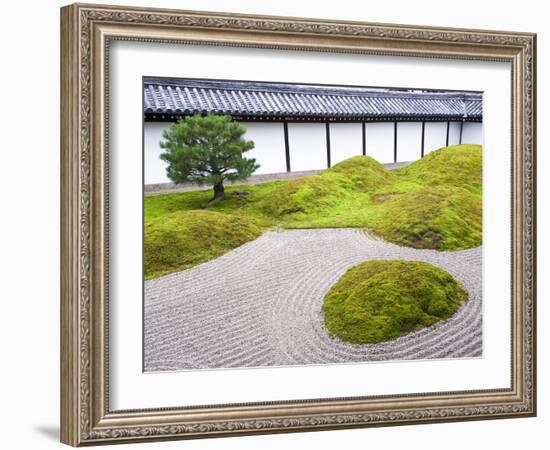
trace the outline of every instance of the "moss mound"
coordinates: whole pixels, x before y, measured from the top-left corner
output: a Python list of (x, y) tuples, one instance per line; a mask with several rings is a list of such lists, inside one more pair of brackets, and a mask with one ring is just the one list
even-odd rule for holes
[(473, 192), (481, 193), (482, 183), (482, 149), (481, 145), (466, 144), (461, 145), (449, 146), (430, 153), (423, 158), (416, 161), (406, 167), (399, 170), (400, 176), (405, 177), (410, 181), (415, 181), (427, 186), (437, 186), (458, 187), (463, 189), (467, 189)]
[(388, 187), (394, 192), (380, 191), (372, 197), (380, 212), (371, 227), (374, 232), (391, 242), (416, 248), (424, 248), (442, 250), (458, 250), (475, 247), (482, 244), (482, 147), (478, 145), (459, 145), (440, 149), (431, 153), (406, 167), (395, 171), (396, 181)]
[[(291, 228), (329, 228), (348, 227), (367, 228), (387, 241), (416, 248), (443, 250), (459, 250), (479, 246), (482, 242), (482, 147), (478, 145), (458, 145), (437, 150), (404, 168), (390, 171), (371, 157), (357, 156), (343, 161), (317, 175), (289, 180), (242, 186), (227, 186), (226, 199), (205, 209), (212, 195), (211, 189), (195, 192), (172, 193), (145, 197), (144, 205), (146, 274), (147, 278), (187, 268), (218, 256), (258, 236), (261, 230), (272, 227)], [(169, 243), (162, 245), (163, 235)]]
[(464, 188), (440, 186), (427, 187), (411, 192), (395, 195), (388, 199), (383, 206), (385, 213), (379, 217), (378, 221), (373, 227), (374, 232), (382, 236), (387, 240), (398, 244), (421, 249), (456, 250), (476, 247), (482, 244), (482, 206), (481, 197)]
[(261, 228), (248, 218), (218, 212), (195, 210), (191, 211), (177, 211), (152, 220), (146, 221), (144, 229), (144, 275), (147, 279), (186, 269), (195, 265), (215, 258), (245, 243), (258, 237), (261, 233)]
[(342, 175), (340, 181), (345, 183), (345, 186), (357, 191), (368, 191), (379, 188), (390, 183), (393, 179), (392, 173), (389, 171), (380, 163), (373, 158), (368, 156), (355, 156), (340, 162), (324, 172), (321, 176), (329, 176), (335, 174)]
[(269, 195), (265, 197), (261, 203), (261, 208), (265, 214), (278, 217), (291, 215), (299, 213), (307, 213), (315, 209), (335, 205), (339, 197), (344, 194), (341, 188), (333, 178), (315, 175), (279, 182), (276, 187)]
[(369, 156), (357, 156), (345, 160), (319, 174), (281, 182), (271, 191), (261, 204), (262, 210), (267, 214), (277, 217), (281, 217), (299, 214), (307, 214), (317, 210), (335, 206), (353, 191), (365, 192), (389, 184), (392, 179), (392, 174), (381, 164)]
[(398, 260), (370, 261), (358, 265), (348, 270), (325, 296), (323, 307), (324, 323), (330, 334), (350, 343), (356, 344), (377, 343), (393, 339), (420, 328), (429, 326), (454, 314), (467, 299), (467, 294), (462, 285), (444, 270), (423, 262)]

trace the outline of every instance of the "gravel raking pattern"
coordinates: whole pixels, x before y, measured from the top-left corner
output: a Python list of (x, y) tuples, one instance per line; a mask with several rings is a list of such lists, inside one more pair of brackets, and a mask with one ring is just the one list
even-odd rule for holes
[[(371, 361), (473, 357), (482, 356), (482, 254), (481, 247), (460, 251), (419, 250), (395, 245), (371, 237), (358, 229), (313, 229), (272, 231), (216, 259), (184, 271), (145, 282), (144, 329), (144, 369), (148, 371), (294, 365)], [(385, 343), (354, 345), (329, 336), (323, 324), (322, 305), (325, 294), (347, 269), (364, 261), (374, 259), (400, 259), (424, 261), (442, 268), (462, 282), (469, 294), (468, 302), (451, 318)]]

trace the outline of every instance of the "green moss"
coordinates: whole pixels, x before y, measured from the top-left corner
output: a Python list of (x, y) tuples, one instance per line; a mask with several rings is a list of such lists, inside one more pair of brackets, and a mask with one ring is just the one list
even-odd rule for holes
[(410, 182), (416, 182), (422, 185), (430, 187), (436, 186), (455, 187), (470, 190), (471, 192), (481, 194), (482, 184), (482, 149), (481, 145), (466, 144), (446, 147), (433, 152), (405, 167), (395, 171), (396, 176), (402, 179), (406, 179)]
[(374, 232), (389, 241), (416, 248), (425, 248), (441, 250), (455, 250), (475, 247), (481, 245), (482, 239), (482, 206), (481, 197), (464, 188), (440, 186), (424, 187), (415, 191), (391, 196), (381, 207), (384, 212), (372, 226)]
[(388, 261), (367, 261), (348, 270), (331, 289), (325, 297), (323, 306), (324, 324), (331, 335), (354, 344), (376, 343), (393, 339), (420, 328), (429, 326), (454, 314), (467, 299), (467, 294), (462, 285), (447, 272), (430, 264), (416, 261), (392, 260)]
[(460, 145), (445, 148), (432, 152), (425, 157), (395, 172), (396, 182), (391, 186), (395, 192), (391, 193), (381, 193), (372, 199), (378, 202), (378, 207), (382, 212), (372, 224), (372, 230), (386, 240), (415, 248), (428, 248), (440, 250), (457, 250), (479, 246), (482, 242), (482, 148), (478, 145)]
[(345, 194), (341, 187), (331, 178), (318, 175), (314, 176), (310, 176), (279, 182), (269, 195), (264, 198), (260, 205), (261, 211), (270, 216), (279, 218), (299, 213), (307, 213), (320, 208), (332, 207), (337, 203), (340, 196)]
[[(196, 211), (205, 219), (212, 213), (222, 213), (224, 218), (233, 218), (264, 230), (271, 227), (294, 228), (326, 228), (349, 227), (366, 228), (388, 241), (407, 246), (443, 250), (456, 250), (480, 246), (482, 237), (482, 147), (477, 145), (462, 145), (440, 149), (402, 169), (390, 171), (370, 157), (357, 156), (341, 162), (317, 175), (282, 181), (271, 182), (254, 185), (227, 186), (226, 199), (210, 207), (206, 207), (212, 195), (209, 187), (203, 191), (145, 196), (144, 213), (146, 228), (157, 219), (168, 218), (175, 212)], [(209, 231), (193, 228), (204, 246), (196, 263), (205, 261), (208, 255), (218, 256), (220, 243), (202, 237)], [(180, 258), (190, 262), (178, 267), (191, 267), (195, 260), (193, 247), (184, 247)], [(226, 244), (237, 246), (247, 241), (237, 239)], [(167, 273), (174, 270), (171, 265), (166, 271), (159, 269), (153, 273)], [(243, 233), (253, 240), (259, 233)], [(150, 238), (146, 233), (145, 244), (147, 250)], [(204, 227), (215, 226), (205, 220)], [(213, 245), (212, 251), (205, 250), (208, 245)]]
[(199, 210), (203, 208), (212, 197), (211, 189), (207, 188), (207, 191), (162, 194), (146, 195), (144, 198), (144, 217), (146, 224), (149, 220), (157, 218), (176, 211)]
[(348, 159), (317, 175), (259, 185), (242, 187), (249, 192), (245, 205), (241, 204), (241, 212), (265, 217), (270, 224), (288, 228), (338, 227), (367, 225), (369, 221), (363, 216), (369, 216), (372, 212), (362, 206), (369, 202), (369, 190), (376, 186), (380, 187), (390, 183), (393, 178), (391, 173), (380, 164), (370, 157), (359, 156)]
[(324, 172), (319, 176), (330, 177), (338, 174), (338, 181), (342, 186), (355, 191), (366, 192), (379, 189), (392, 183), (394, 177), (392, 172), (388, 171), (384, 166), (373, 158), (368, 156), (355, 156), (340, 162)]
[(232, 249), (258, 237), (261, 233), (261, 228), (248, 218), (209, 211), (176, 211), (145, 222), (144, 231), (144, 275), (147, 279), (186, 269), (195, 265), (220, 256)]

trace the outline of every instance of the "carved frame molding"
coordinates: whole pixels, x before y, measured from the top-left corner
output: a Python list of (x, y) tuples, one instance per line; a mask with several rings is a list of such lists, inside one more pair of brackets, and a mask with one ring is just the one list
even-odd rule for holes
[[(536, 38), (534, 34), (455, 29), (274, 17), (74, 4), (61, 9), (61, 91), (62, 240), (61, 317), (61, 440), (73, 446), (133, 441), (317, 430), (337, 428), (528, 416), (536, 414), (535, 263), (536, 232), (535, 191), (535, 132)], [(113, 412), (108, 408), (108, 310), (107, 285), (108, 174), (108, 111), (105, 106), (107, 97), (109, 44), (113, 40), (133, 40), (148, 42), (194, 43), (250, 47), (483, 60), (509, 61), (512, 66), (512, 261), (512, 385), (510, 389), (460, 392), (414, 394), (399, 396), (244, 404), (240, 405)]]

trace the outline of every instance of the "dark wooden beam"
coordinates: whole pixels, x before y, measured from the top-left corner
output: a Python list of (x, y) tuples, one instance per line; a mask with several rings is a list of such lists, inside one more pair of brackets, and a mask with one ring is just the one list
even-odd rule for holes
[(326, 140), (327, 160), (327, 168), (331, 168), (331, 154), (330, 135), (330, 123), (326, 122)]
[(394, 122), (394, 163), (397, 162), (397, 122)]
[(286, 171), (289, 172), (291, 171), (290, 158), (289, 139), (288, 128), (288, 124), (285, 120), (285, 122), (283, 122), (284, 138), (285, 144), (285, 153), (286, 167)]
[(446, 147), (450, 146), (449, 145), (450, 128), (450, 121), (447, 121), (446, 138)]
[(366, 126), (365, 122), (362, 122), (362, 154), (365, 155), (366, 155)]
[(463, 133), (464, 121), (463, 119), (460, 123), (460, 131), (459, 140), (459, 144), (462, 144)]
[(425, 149), (425, 123), (423, 120), (422, 125), (422, 129), (421, 148), (421, 157), (424, 157)]

